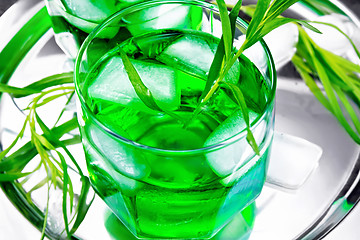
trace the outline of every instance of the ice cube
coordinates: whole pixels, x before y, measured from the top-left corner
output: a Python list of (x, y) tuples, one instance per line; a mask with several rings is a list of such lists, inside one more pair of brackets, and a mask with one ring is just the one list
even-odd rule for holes
[[(230, 175), (248, 160), (250, 156), (255, 154), (246, 139), (242, 138), (236, 142), (212, 152), (206, 154), (207, 162), (216, 174), (222, 177)], [(246, 125), (240, 110), (229, 117), (213, 131), (207, 139), (204, 144), (205, 147), (221, 143), (222, 142), (245, 130)], [(262, 121), (254, 128), (252, 130), (255, 140), (259, 146), (266, 132), (266, 122)], [(254, 121), (259, 115), (249, 109), (249, 114), (250, 122)]]
[[(123, 64), (121, 57), (115, 56), (110, 59), (101, 70), (97, 77), (91, 84), (88, 89), (89, 97), (105, 100), (146, 111), (150, 110), (141, 100), (136, 93), (130, 81)], [(181, 94), (177, 79), (177, 71), (167, 66), (153, 62), (142, 61), (138, 60), (131, 60), (143, 82), (151, 92), (156, 102), (161, 108), (169, 110), (174, 110), (179, 107)]]
[[(83, 139), (83, 144), (87, 154), (86, 153), (88, 163), (91, 170), (92, 175), (95, 174), (95, 178), (104, 178), (107, 180), (96, 181), (96, 190), (106, 194), (110, 194), (114, 191), (106, 188), (101, 185), (112, 184), (111, 188), (116, 188), (116, 189), (120, 188), (122, 193), (128, 196), (132, 196), (136, 194), (139, 190), (143, 188), (144, 183), (134, 179), (127, 177), (118, 171), (114, 169), (113, 164), (110, 163), (108, 159), (103, 156), (100, 152), (96, 150), (92, 144), (86, 139)], [(100, 174), (102, 176), (96, 176)]]
[(304, 139), (287, 134), (275, 132), (272, 147), (269, 168), (266, 182), (284, 189), (295, 190), (301, 187), (317, 167), (322, 154), (322, 148), (315, 144)]
[(66, 8), (75, 16), (79, 18), (93, 22), (95, 22), (99, 23), (105, 20), (107, 17), (116, 12), (117, 8), (116, 5), (116, 1), (110, 0), (98, 0), (94, 1), (84, 0), (62, 0), (63, 3)]
[[(179, 68), (184, 71), (197, 76), (201, 78), (205, 78), (209, 71), (218, 45), (218, 39), (210, 35), (206, 35), (205, 37), (196, 36), (188, 34), (186, 34), (182, 37), (181, 37), (174, 41), (174, 43), (170, 45), (159, 55), (157, 59), (162, 62), (168, 65)], [(240, 74), (239, 67), (239, 63), (240, 62), (236, 61), (229, 71), (225, 77), (225, 81), (235, 83), (239, 80)]]
[[(63, 0), (64, 5), (67, 10), (61, 13), (68, 22), (78, 28), (87, 33), (89, 33), (102, 22), (108, 17), (117, 11), (117, 7), (115, 1), (105, 0), (98, 1), (78, 0)], [(103, 30), (98, 35), (99, 38), (111, 38), (115, 36), (118, 31), (120, 27), (118, 26), (109, 26)]]
[(152, 30), (167, 29), (197, 29), (197, 27), (201, 21), (202, 12), (200, 8), (186, 6), (178, 4), (165, 4), (161, 6), (149, 7), (148, 9), (134, 12), (134, 13), (128, 15), (122, 19), (127, 25), (128, 30), (134, 35), (142, 34)]
[[(143, 179), (149, 176), (151, 170), (149, 165), (144, 157), (139, 150), (134, 147), (115, 139), (109, 134), (108, 134), (96, 127), (91, 125), (87, 125), (86, 133), (88, 138), (91, 139), (92, 143), (89, 147), (92, 148), (96, 147), (97, 151), (110, 163), (113, 169), (123, 175), (133, 179)], [(131, 182), (129, 188), (132, 184)]]

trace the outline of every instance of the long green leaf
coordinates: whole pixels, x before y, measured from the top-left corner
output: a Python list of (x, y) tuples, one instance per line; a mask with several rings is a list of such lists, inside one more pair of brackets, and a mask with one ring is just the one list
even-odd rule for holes
[(216, 0), (217, 3), (219, 8), (220, 15), (222, 27), (222, 34), (224, 47), (225, 53), (225, 58), (226, 60), (230, 58), (231, 50), (232, 52), (232, 47), (233, 39), (232, 34), (230, 21), (226, 4), (224, 0)]
[(65, 230), (69, 239), (70, 239), (71, 234), (70, 233), (68, 221), (67, 208), (67, 199), (68, 189), (69, 179), (68, 170), (67, 172), (68, 167), (65, 159), (61, 153), (59, 151), (58, 153), (59, 158), (60, 156), (63, 171), (64, 175), (63, 182), (63, 190), (62, 207), (63, 217), (65, 225)]
[[(357, 98), (358, 99), (360, 99), (360, 88), (356, 86), (356, 84), (353, 79), (349, 76), (349, 72), (346, 72), (346, 68), (343, 67), (343, 60), (339, 65), (338, 60), (342, 57), (338, 58), (333, 57), (333, 54), (328, 51), (325, 50), (320, 48), (319, 46), (315, 45), (315, 47), (321, 56), (324, 61), (327, 65), (332, 67), (331, 68), (329, 67), (329, 72), (333, 73), (333, 76), (332, 81), (336, 81), (338, 79), (339, 84), (337, 85), (342, 85), (343, 83), (344, 87), (342, 88), (347, 88), (351, 89), (354, 94)], [(360, 70), (360, 69), (353, 69), (356, 70)], [(344, 65), (348, 65), (350, 64), (346, 64)], [(360, 71), (357, 72), (360, 73)]]
[(36, 119), (41, 129), (44, 133), (44, 136), (46, 136), (46, 138), (55, 143), (55, 144), (63, 149), (69, 157), (75, 166), (81, 176), (83, 176), (83, 173), (81, 169), (76, 160), (71, 153), (67, 148), (51, 131), (45, 124), (40, 117), (36, 113)]
[(43, 226), (40, 239), (43, 240), (45, 238), (46, 232), (47, 221), (49, 213), (49, 209), (50, 195), (50, 189), (51, 185), (49, 183), (47, 193), (47, 198), (45, 212), (44, 217)]
[(221, 86), (223, 86), (229, 89), (232, 93), (232, 94), (235, 99), (237, 104), (240, 108), (245, 122), (246, 123), (247, 137), (246, 139), (254, 151), (257, 155), (260, 155), (258, 144), (257, 144), (250, 128), (249, 114), (248, 111), (245, 98), (240, 88), (236, 85), (231, 83), (223, 82), (222, 81)]
[[(22, 128), (17, 136), (7, 149), (3, 150), (0, 154), (0, 164), (2, 159), (3, 160), (6, 155), (11, 149), (15, 146), (19, 139), (21, 139), (25, 131), (27, 125), (28, 119), (28, 117), (27, 117), (23, 124)], [(0, 169), (1, 171), (1, 167)]]
[(46, 185), (49, 181), (48, 177), (47, 176), (40, 181), (27, 192), (27, 195), (30, 196), (32, 192), (33, 192), (41, 188)]
[[(6, 84), (20, 63), (23, 58), (27, 55), (29, 51), (38, 41), (51, 27), (51, 20), (47, 11), (45, 6), (40, 10), (20, 29), (3, 49), (0, 53), (0, 83)], [(2, 94), (0, 93), (0, 99)]]
[[(215, 53), (214, 58), (210, 67), (208, 76), (207, 77), (207, 81), (204, 89), (200, 98), (200, 102), (202, 101), (209, 92), (214, 83), (217, 79), (219, 76), (224, 58), (225, 54), (224, 43), (224, 36), (222, 36), (218, 45), (217, 49)], [(231, 44), (232, 46), (233, 42), (235, 31), (236, 21), (238, 17), (242, 2), (243, 1), (239, 0), (235, 6), (234, 6), (229, 15), (230, 22), (231, 28), (232, 40)]]
[(73, 83), (73, 74), (74, 73), (71, 72), (67, 73), (63, 73), (50, 76), (38, 81), (31, 84), (22, 88), (13, 87), (6, 84), (1, 84), (0, 82), (0, 92), (6, 92), (12, 95), (13, 97), (18, 98), (25, 97), (34, 94), (39, 93), (43, 90), (50, 87), (57, 86), (62, 84), (66, 84)]
[(73, 80), (73, 72), (69, 72), (65, 73), (62, 73), (53, 75), (46, 77), (27, 86), (25, 88), (35, 89), (41, 91), (46, 89), (50, 87), (57, 86), (64, 84), (69, 84), (74, 83)]
[(77, 211), (77, 215), (74, 223), (70, 232), (71, 235), (74, 234), (84, 219), (94, 199), (95, 195), (93, 195), (93, 198), (89, 201), (91, 202), (87, 203), (87, 199), (89, 194), (90, 186), (90, 182), (88, 178), (84, 176), (81, 179), (82, 183), (82, 187), (79, 200), (78, 203)]
[(10, 86), (9, 85), (0, 83), (0, 92), (6, 93), (10, 94), (14, 96), (18, 95), (22, 95), (25, 96), (41, 92), (35, 89), (27, 88), (21, 88)]
[(322, 59), (321, 54), (320, 56), (318, 52), (316, 52), (316, 48), (312, 47), (310, 41), (304, 37), (305, 41), (304, 40), (305, 44), (307, 47), (308, 52), (309, 51), (320, 79), (324, 87), (324, 89), (329, 100), (329, 101), (332, 111), (331, 111), (339, 121), (344, 128), (353, 139), (355, 141), (360, 144), (360, 139), (359, 137), (354, 131), (348, 123), (343, 113), (333, 88), (330, 80), (324, 67), (326, 64), (324, 61), (320, 62)]
[(51, 102), (56, 99), (60, 98), (64, 96), (70, 95), (75, 91), (71, 91), (69, 92), (65, 92), (61, 93), (48, 97), (44, 99), (39, 103), (37, 103), (34, 107), (34, 108), (38, 108), (45, 105), (50, 102)]
[(335, 90), (340, 100), (345, 108), (351, 119), (356, 130), (357, 130), (358, 134), (360, 134), (360, 122), (359, 117), (355, 111), (353, 107), (350, 103), (345, 94), (339, 87), (335, 86), (334, 85), (334, 90)]
[(68, 98), (67, 102), (66, 102), (64, 107), (62, 109), (54, 125), (57, 125), (60, 120), (65, 112), (67, 108), (71, 102), (73, 98), (75, 95), (75, 91), (71, 93)]
[(295, 56), (294, 55), (293, 62), (297, 70), (300, 74), (305, 83), (309, 88), (310, 90), (319, 101), (322, 105), (330, 111), (332, 111), (332, 109), (328, 100), (324, 95), (322, 91), (317, 85), (314, 79), (311, 77), (310, 72), (307, 71), (306, 67), (301, 66), (303, 65), (303, 64), (302, 60), (297, 60), (298, 58), (299, 57)]
[(156, 103), (151, 92), (145, 85), (142, 81), (139, 75), (129, 58), (123, 50), (119, 47), (118, 50), (122, 59), (125, 69), (128, 75), (130, 81), (137, 95), (147, 107), (154, 110), (161, 111), (161, 109)]
[(246, 34), (246, 39), (255, 38), (257, 38), (257, 32), (260, 32), (262, 27), (261, 24), (264, 18), (268, 8), (271, 1), (272, 0), (258, 0), (254, 14), (249, 24)]
[(0, 173), (0, 182), (11, 182), (18, 179), (26, 176), (32, 173), (30, 172), (26, 172), (28, 173)]
[[(16, 171), (21, 171), (26, 165), (32, 159), (37, 155), (37, 152), (34, 145), (30, 141), (16, 151), (9, 156), (8, 156), (0, 162), (0, 171), (9, 171), (11, 170)], [(77, 128), (78, 126), (76, 116), (68, 121), (59, 126), (52, 129), (51, 131), (54, 137), (59, 139), (65, 134)], [(79, 136), (77, 139), (73, 140), (70, 139), (69, 143), (65, 142), (68, 140), (63, 140), (63, 144), (72, 144), (75, 142), (79, 142)], [(53, 142), (56, 147), (60, 147)], [(5, 156), (5, 152), (0, 152)]]
[(265, 21), (270, 21), (276, 18), (282, 14), (283, 12), (289, 8), (294, 4), (301, 0), (274, 0), (271, 5), (268, 11)]

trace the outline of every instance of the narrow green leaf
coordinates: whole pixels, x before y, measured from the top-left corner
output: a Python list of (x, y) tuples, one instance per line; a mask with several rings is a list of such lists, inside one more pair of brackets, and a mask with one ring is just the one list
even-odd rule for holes
[(76, 160), (71, 153), (63, 143), (57, 138), (55, 136), (52, 132), (44, 123), (37, 113), (35, 116), (38, 123), (41, 129), (44, 133), (44, 136), (46, 136), (46, 138), (55, 143), (56, 143), (56, 145), (60, 147), (64, 150), (71, 160), (75, 166), (81, 176), (83, 176), (83, 173), (81, 169)]
[(282, 14), (283, 12), (289, 8), (294, 4), (300, 0), (274, 0), (271, 5), (268, 11), (265, 21), (270, 21), (276, 18)]
[[(37, 152), (34, 145), (30, 141), (9, 156), (0, 161), (0, 169), (3, 171), (9, 171), (11, 170), (20, 172), (25, 167), (27, 163), (37, 155)], [(78, 127), (77, 118), (75, 117), (59, 126), (52, 129), (51, 132), (55, 138), (59, 139), (65, 134), (77, 128)], [(63, 143), (64, 145), (73, 144), (79, 141), (79, 136), (75, 136), (74, 139), (64, 140)], [(60, 147), (59, 146), (52, 142), (56, 147)], [(3, 154), (3, 152), (0, 153)]]
[(231, 50), (232, 52), (232, 47), (233, 39), (232, 34), (230, 21), (226, 4), (224, 0), (216, 0), (217, 3), (219, 8), (220, 15), (222, 27), (222, 34), (224, 46), (225, 54), (225, 58), (226, 60), (230, 58)]
[(22, 95), (25, 96), (41, 92), (35, 89), (27, 88), (19, 88), (0, 83), (0, 92), (7, 93), (8, 93), (14, 96), (18, 95)]
[(67, 84), (74, 83), (73, 80), (73, 72), (66, 72), (68, 73), (63, 73), (52, 75), (48, 77), (46, 77), (27, 86), (25, 88), (35, 89), (41, 91), (46, 89), (47, 88), (57, 86), (64, 84)]
[(250, 22), (246, 33), (246, 39), (253, 38), (256, 36), (256, 32), (258, 32), (260, 31), (262, 27), (261, 24), (264, 18), (271, 1), (272, 0), (258, 0), (254, 14)]
[[(315, 45), (315, 47), (319, 54), (323, 60), (329, 67), (328, 73), (332, 73), (333, 77), (331, 81), (339, 83), (336, 85), (342, 86), (343, 89), (349, 89), (353, 92), (356, 97), (356, 98), (360, 100), (360, 88), (356, 86), (356, 84), (354, 80), (349, 76), (349, 72), (345, 72), (347, 68), (343, 66), (344, 62), (342, 60), (340, 65), (337, 61), (338, 59), (339, 61), (341, 57), (337, 58), (332, 55), (335, 55), (330, 52), (320, 48), (319, 46)], [(351, 65), (349, 60), (348, 62), (350, 63), (345, 64), (345, 66), (350, 66), (351, 68), (352, 64)], [(359, 82), (359, 79), (357, 79), (357, 82)], [(343, 60), (348, 61), (346, 59)], [(360, 69), (356, 69), (356, 70), (360, 70)]]
[(41, 181), (40, 181), (27, 192), (27, 195), (31, 196), (30, 195), (31, 193), (41, 188), (46, 184), (50, 181), (49, 180), (48, 177), (43, 178)]
[(229, 89), (232, 93), (232, 94), (235, 99), (237, 104), (240, 108), (245, 122), (246, 123), (247, 135), (246, 139), (254, 151), (257, 155), (261, 155), (260, 154), (259, 148), (257, 144), (250, 128), (250, 123), (248, 109), (247, 107), (245, 98), (240, 88), (236, 85), (231, 83), (223, 82), (222, 81), (221, 86), (223, 86)]
[(335, 90), (340, 100), (345, 108), (351, 119), (356, 130), (357, 130), (358, 134), (360, 134), (360, 121), (358, 116), (353, 107), (350, 103), (345, 94), (339, 87), (335, 86), (334, 85), (334, 90)]
[(303, 26), (316, 33), (321, 34), (323, 33), (317, 28), (310, 24), (311, 22), (312, 21), (300, 20), (296, 20), (295, 18), (295, 21)]
[[(64, 156), (61, 152), (57, 151), (56, 152), (60, 158), (61, 164), (61, 168), (63, 169), (64, 175), (63, 173), (64, 180), (63, 185), (67, 184), (67, 192), (69, 195), (69, 199), (70, 207), (69, 205), (70, 213), (71, 213), (73, 209), (74, 198), (74, 194), (73, 185), (69, 173), (68, 175), (68, 170), (69, 166), (67, 164), (66, 160)], [(66, 165), (66, 169), (64, 171), (64, 164)]]
[(49, 183), (47, 193), (47, 198), (45, 212), (43, 226), (41, 234), (41, 238), (39, 239), (43, 240), (45, 237), (46, 228), (47, 224), (47, 221), (49, 213), (49, 209), (50, 195), (50, 186), (51, 186)]
[(28, 96), (37, 93), (39, 93), (45, 89), (51, 87), (58, 86), (62, 84), (68, 84), (73, 83), (73, 74), (74, 73), (70, 72), (69, 73), (65, 73), (57, 74), (44, 78), (29, 85), (22, 88), (17, 88), (11, 87), (5, 84), (0, 84), (0, 93), (2, 90), (2, 85), (7, 86), (14, 90), (10, 91), (12, 92), (4, 91), (5, 92), (11, 93), (13, 97), (18, 98), (20, 98)]
[(238, 0), (234, 7), (232, 9), (229, 14), (229, 18), (232, 32), (232, 42), (233, 40), (234, 33), (235, 31), (235, 27), (236, 21), (239, 15), (240, 10), (242, 5), (242, 0)]
[(343, 113), (338, 101), (332, 85), (326, 71), (324, 67), (325, 66), (324, 61), (320, 62), (322, 59), (321, 55), (319, 55), (318, 51), (317, 53), (309, 40), (309, 39), (304, 38), (304, 42), (307, 49), (312, 57), (316, 70), (322, 83), (324, 87), (324, 89), (328, 98), (331, 109), (331, 111), (351, 137), (352, 137), (355, 142), (360, 143), (360, 139), (359, 137), (354, 131), (348, 123)]
[(355, 73), (353, 72), (360, 73), (360, 65), (354, 63), (342, 57), (335, 54), (324, 49), (320, 49), (319, 47), (319, 49), (322, 53), (325, 52), (327, 53), (325, 54), (329, 56), (327, 57), (333, 60), (332, 61), (336, 62), (338, 66), (341, 66), (344, 70), (345, 71), (349, 73)]
[(26, 176), (30, 174), (31, 174), (31, 172), (27, 172), (25, 173), (0, 173), (0, 182), (11, 182), (18, 179)]
[(78, 203), (77, 211), (77, 215), (74, 223), (70, 232), (70, 234), (74, 234), (84, 219), (94, 199), (95, 195), (93, 195), (93, 197), (89, 203), (88, 205), (87, 200), (90, 188), (90, 182), (88, 178), (84, 176), (81, 179), (82, 183), (82, 187), (79, 200)]
[[(224, 58), (225, 53), (224, 44), (224, 36), (222, 36), (218, 45), (217, 49), (215, 53), (214, 58), (210, 67), (208, 76), (207, 77), (207, 81), (204, 89), (200, 98), (200, 102), (202, 101), (209, 92), (214, 83), (217, 79), (219, 76)], [(232, 39), (231, 45), (233, 45), (233, 41), (235, 32), (236, 21), (241, 7), (242, 2), (243, 1), (239, 0), (230, 13), (229, 16), (231, 28), (231, 35), (232, 33), (231, 41)]]
[(69, 91), (71, 92), (65, 92), (51, 96), (44, 99), (39, 103), (37, 103), (34, 107), (34, 108), (38, 108), (45, 105), (50, 102), (54, 100), (62, 97), (67, 95), (71, 95), (74, 91)]
[(38, 135), (37, 136), (37, 137), (41, 144), (49, 150), (55, 150), (55, 148), (44, 136)]
[(57, 119), (54, 125), (57, 125), (60, 120), (65, 112), (67, 107), (68, 107), (72, 100), (75, 94), (75, 91), (73, 91), (69, 96), (67, 101), (65, 105), (62, 109), (62, 110)]
[(118, 49), (124, 65), (126, 71), (128, 75), (130, 81), (137, 95), (142, 101), (146, 106), (154, 110), (161, 111), (161, 109), (156, 103), (150, 90), (145, 86), (135, 68), (126, 54), (120, 47)]
[(0, 154), (0, 164), (2, 159), (3, 160), (6, 155), (16, 144), (20, 138), (22, 138), (23, 135), (25, 131), (28, 121), (29, 118), (27, 117), (23, 124), (22, 128), (17, 136), (7, 149), (3, 150)]
[(317, 85), (315, 81), (310, 75), (310, 73), (306, 67), (301, 66), (304, 65), (302, 61), (303, 60), (298, 60), (298, 56), (295, 55), (292, 61), (293, 61), (294, 64), (297, 70), (300, 74), (305, 83), (309, 88), (310, 90), (323, 106), (331, 112), (333, 110), (332, 109), (328, 100), (324, 95), (320, 88)]
[[(28, 54), (30, 49), (37, 43), (39, 39), (43, 37), (46, 32), (51, 28), (51, 20), (45, 6), (43, 6), (35, 15), (28, 20), (20, 30), (16, 31), (16, 34), (12, 38), (0, 52), (0, 83), (7, 83), (12, 75), (13, 74), (23, 58)], [(0, 93), (0, 99), (2, 94)]]
[(68, 170), (67, 172), (68, 167), (66, 163), (65, 159), (61, 153), (59, 151), (58, 154), (59, 158), (60, 156), (63, 171), (64, 175), (63, 180), (63, 190), (62, 209), (64, 222), (65, 226), (65, 230), (69, 239), (71, 238), (71, 234), (70, 233), (68, 220), (67, 209), (67, 197), (69, 180)]

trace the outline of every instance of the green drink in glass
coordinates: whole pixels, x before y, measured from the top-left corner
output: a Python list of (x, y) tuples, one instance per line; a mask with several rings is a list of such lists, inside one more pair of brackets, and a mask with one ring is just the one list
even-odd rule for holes
[[(108, 19), (87, 38), (80, 50), (75, 69), (75, 81), (79, 102), (78, 118), (89, 172), (94, 189), (129, 230), (138, 238), (155, 238), (204, 239), (211, 238), (220, 230), (238, 213), (255, 200), (260, 193), (266, 177), (269, 153), (273, 134), (275, 81), (275, 71), (273, 62), (265, 44), (261, 41), (243, 53), (227, 73), (223, 81), (237, 86), (244, 94), (251, 124), (251, 130), (258, 145), (260, 154), (256, 154), (246, 139), (246, 123), (231, 91), (224, 87), (218, 88), (207, 102), (198, 110), (199, 100), (205, 87), (207, 75), (220, 40), (221, 32), (219, 13), (215, 6), (204, 2), (179, 0), (175, 1), (149, 1), (129, 7)], [(105, 41), (102, 35), (111, 29), (131, 28), (124, 20), (132, 18), (145, 9), (150, 12), (152, 8), (174, 8), (181, 6), (202, 14), (194, 18), (189, 15), (184, 16), (184, 24), (173, 27), (157, 27), (137, 34), (135, 30), (127, 39), (112, 38)], [(235, 48), (240, 47), (246, 26), (239, 18), (236, 24)], [(128, 59), (140, 77), (141, 84), (136, 85), (128, 74)], [(150, 93), (156, 107), (152, 107), (148, 98), (135, 89), (143, 84)]]
[[(146, 0), (56, 0), (45, 0), (47, 9), (52, 21), (55, 34), (55, 38), (58, 44), (68, 56), (75, 59), (79, 49), (82, 43), (92, 30), (107, 18), (118, 11), (137, 3), (144, 2)], [(201, 13), (188, 6), (178, 6), (175, 5), (166, 7), (158, 7), (150, 9), (144, 9), (136, 14), (127, 19), (123, 19), (125, 24), (133, 25), (132, 28), (110, 28), (102, 33), (101, 38), (106, 40), (114, 38), (116, 36), (121, 39), (126, 38), (135, 31), (138, 34), (155, 28), (176, 27), (182, 27), (187, 19), (201, 17)], [(194, 24), (196, 21), (192, 21)]]

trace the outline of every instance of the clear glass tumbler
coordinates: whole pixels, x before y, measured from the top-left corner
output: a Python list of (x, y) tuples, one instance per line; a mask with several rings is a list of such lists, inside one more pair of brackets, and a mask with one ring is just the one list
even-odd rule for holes
[[(56, 41), (62, 50), (71, 58), (75, 59), (81, 45), (90, 32), (106, 19), (116, 12), (121, 10), (136, 3), (145, 2), (145, 0), (121, 0), (117, 1), (111, 0), (44, 0), (52, 23)], [(173, 13), (172, 10), (163, 12), (162, 8), (158, 8), (150, 14), (146, 14), (136, 17), (137, 24), (144, 25), (145, 29), (148, 21), (152, 25), (151, 21), (154, 16), (163, 15), (167, 15), (167, 19)], [(104, 33), (102, 38), (111, 40), (113, 31), (109, 33)], [(131, 22), (133, 19), (129, 19)]]
[[(199, 99), (205, 87), (207, 75), (222, 33), (219, 12), (216, 6), (202, 1), (192, 0), (158, 1), (141, 2), (114, 14), (92, 32), (81, 47), (75, 66), (75, 81), (78, 98), (78, 117), (87, 164), (93, 187), (114, 213), (137, 238), (158, 238), (202, 239), (211, 238), (220, 230), (238, 213), (255, 200), (261, 191), (265, 180), (274, 127), (274, 105), (276, 78), (274, 64), (265, 42), (259, 42), (249, 49), (237, 60), (222, 81), (235, 85), (243, 92), (248, 108), (252, 132), (259, 147), (260, 155), (256, 154), (247, 141), (246, 125), (241, 111), (234, 98), (233, 92), (221, 85), (199, 110)], [(244, 39), (246, 24), (239, 18), (236, 23), (234, 47), (238, 49)], [(141, 83), (135, 81), (127, 72), (126, 58), (130, 61), (141, 79)]]

